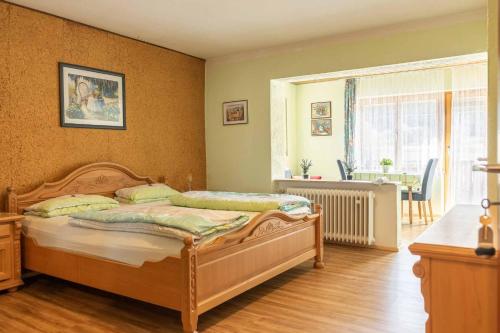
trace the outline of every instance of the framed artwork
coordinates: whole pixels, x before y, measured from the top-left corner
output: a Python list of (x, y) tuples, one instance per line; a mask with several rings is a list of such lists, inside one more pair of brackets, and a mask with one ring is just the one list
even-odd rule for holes
[(332, 120), (330, 119), (312, 119), (311, 122), (311, 132), (312, 136), (331, 136), (332, 134)]
[(327, 102), (319, 102), (311, 103), (311, 118), (313, 119), (326, 118), (331, 118), (331, 102), (329, 101)]
[(223, 125), (248, 124), (248, 100), (238, 100), (240, 101), (223, 102)]
[(125, 105), (125, 78), (124, 74), (107, 71), (75, 65), (63, 63), (59, 63), (60, 87), (60, 121), (62, 127), (97, 128), (115, 129), (126, 130)]

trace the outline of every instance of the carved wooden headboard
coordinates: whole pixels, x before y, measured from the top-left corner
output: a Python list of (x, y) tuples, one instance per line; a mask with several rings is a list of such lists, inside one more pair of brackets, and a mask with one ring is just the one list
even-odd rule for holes
[(25, 208), (33, 204), (47, 199), (70, 194), (97, 194), (112, 197), (115, 191), (121, 188), (154, 183), (154, 181), (149, 177), (140, 176), (122, 165), (106, 162), (87, 164), (75, 170), (60, 180), (49, 183), (44, 183), (34, 190), (28, 193), (17, 195), (12, 187), (7, 189), (7, 211), (14, 213), (22, 213)]

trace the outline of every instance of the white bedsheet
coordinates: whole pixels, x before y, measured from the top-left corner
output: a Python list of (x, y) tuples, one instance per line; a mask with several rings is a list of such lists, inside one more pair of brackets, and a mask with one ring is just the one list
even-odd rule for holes
[[(75, 252), (107, 259), (135, 266), (140, 266), (147, 262), (157, 262), (169, 257), (180, 257), (180, 253), (184, 245), (182, 240), (166, 237), (146, 234), (114, 231), (107, 231), (76, 227), (68, 224), (69, 216), (61, 216), (49, 218), (27, 215), (23, 223), (23, 234), (35, 240), (39, 246), (58, 248), (70, 252)], [(151, 212), (162, 208), (156, 206), (165, 205), (165, 203), (157, 202), (137, 205), (121, 204), (119, 210), (141, 210), (145, 207), (151, 207)], [(196, 209), (208, 218), (221, 215), (225, 213), (234, 214), (234, 212), (230, 212)], [(255, 217), (258, 213), (244, 212), (251, 218)], [(190, 208), (174, 207), (178, 210), (194, 210)], [(295, 214), (304, 214), (304, 210), (298, 210)]]
[(40, 246), (56, 248), (72, 252), (76, 252), (108, 259), (136, 266), (141, 266), (145, 261), (158, 262), (169, 256), (176, 257), (180, 257), (180, 252), (183, 246), (183, 242), (177, 239), (159, 236), (144, 234), (110, 231), (105, 231), (75, 227), (68, 224), (69, 217), (65, 216), (61, 216), (50, 218), (45, 218), (34, 216), (27, 216), (23, 223), (23, 231), (24, 235), (34, 239)]

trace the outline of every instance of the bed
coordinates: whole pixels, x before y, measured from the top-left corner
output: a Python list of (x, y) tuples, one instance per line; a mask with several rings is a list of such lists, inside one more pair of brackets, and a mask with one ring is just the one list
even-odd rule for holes
[[(279, 211), (270, 211), (257, 214), (243, 227), (236, 231), (225, 234), (209, 242), (198, 244), (190, 237), (185, 238), (172, 248), (165, 258), (142, 262), (139, 255), (136, 262), (125, 262), (118, 257), (105, 257), (98, 254), (103, 251), (102, 244), (96, 241), (94, 254), (68, 250), (48, 238), (40, 244), (28, 231), (22, 238), (22, 262), (23, 268), (172, 309), (180, 311), (184, 332), (196, 332), (198, 316), (233, 297), (313, 257), (315, 268), (323, 268), (322, 212), (320, 205), (314, 205), (312, 215), (289, 215)], [(112, 163), (103, 162), (86, 165), (74, 171), (59, 181), (43, 184), (31, 192), (18, 194), (10, 187), (7, 192), (7, 207), (9, 212), (22, 213), (26, 207), (47, 199), (69, 194), (98, 194), (112, 197), (117, 189), (154, 183), (153, 179), (138, 175), (126, 167)], [(32, 233), (36, 231), (35, 222), (30, 221)], [(71, 240), (71, 230), (65, 238), (66, 242)], [(122, 249), (134, 253), (135, 249)], [(109, 231), (96, 231), (104, 234)]]

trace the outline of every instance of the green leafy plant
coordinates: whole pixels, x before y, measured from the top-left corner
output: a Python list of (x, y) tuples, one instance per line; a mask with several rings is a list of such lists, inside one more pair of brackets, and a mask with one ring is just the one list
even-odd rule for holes
[(380, 165), (383, 166), (391, 166), (393, 165), (393, 161), (389, 158), (384, 158), (380, 161)]
[(302, 159), (300, 163), (300, 166), (303, 172), (303, 175), (307, 175), (309, 170), (312, 166), (312, 161), (307, 159)]

